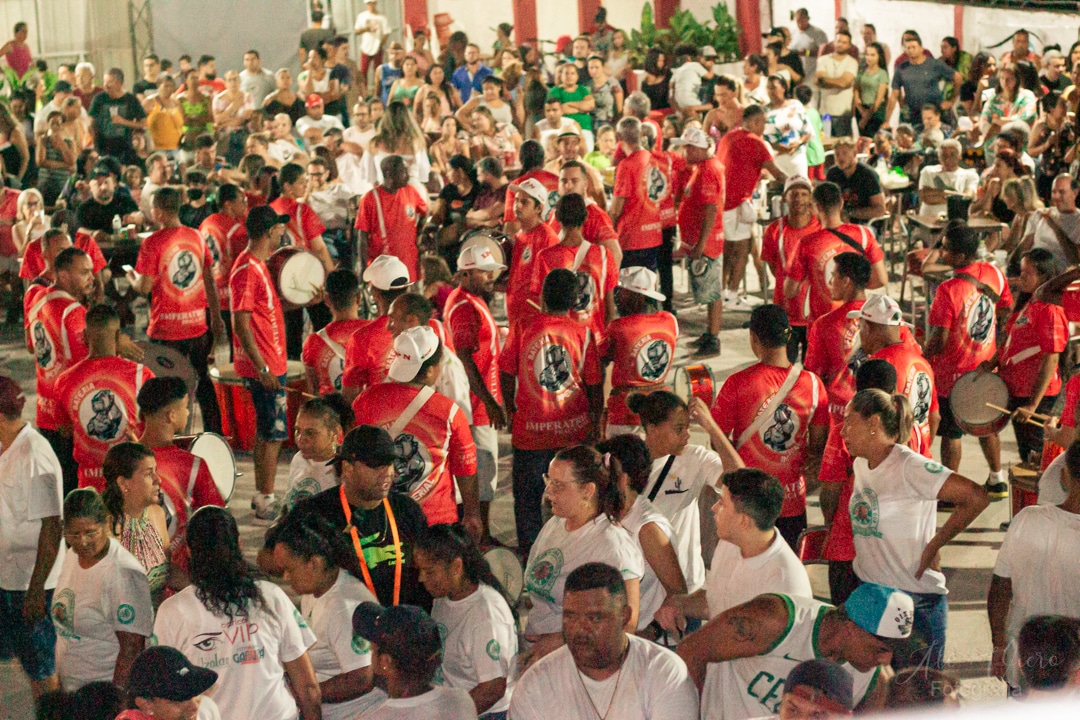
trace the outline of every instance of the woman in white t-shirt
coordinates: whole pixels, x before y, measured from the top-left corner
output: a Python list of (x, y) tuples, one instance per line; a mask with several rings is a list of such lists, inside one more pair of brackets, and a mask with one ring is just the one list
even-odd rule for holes
[(281, 523), (273, 528), (268, 539), (273, 546), (275, 559), (293, 590), (301, 596), (301, 614), (317, 640), (307, 651), (321, 689), (323, 720), (344, 720), (352, 718), (382, 702), (386, 696), (381, 690), (374, 690), (370, 645), (352, 632), (352, 618), (355, 608), (363, 602), (377, 602), (376, 597), (364, 584), (357, 556), (347, 537), (323, 517), (309, 513), (289, 514)]
[[(855, 550), (854, 570), (860, 581), (888, 585), (911, 594), (915, 602), (913, 633), (925, 640), (927, 657), (894, 658), (894, 668), (921, 662), (942, 670), (947, 613), (947, 591), (940, 563), (940, 550), (969, 525), (989, 503), (985, 489), (910, 449), (904, 442), (910, 437), (913, 418), (906, 396), (891, 396), (881, 390), (869, 389), (858, 392), (848, 405), (842, 432), (848, 451), (854, 459), (854, 488), (849, 504)], [(939, 500), (956, 505), (945, 525), (937, 531), (937, 504)]]
[(640, 606), (640, 581), (644, 573), (644, 560), (635, 540), (617, 521), (622, 513), (623, 496), (615, 480), (618, 461), (587, 446), (579, 445), (560, 451), (551, 462), (544, 478), (546, 486), (544, 496), (551, 504), (552, 518), (545, 523), (531, 549), (525, 573), (525, 586), (533, 603), (524, 634), (531, 644), (524, 668), (562, 645), (562, 601), (566, 578), (572, 570), (586, 563), (601, 562), (617, 568), (625, 579), (628, 604), (632, 611), (626, 630), (631, 633), (636, 632)]
[(131, 664), (143, 649), (153, 625), (153, 612), (147, 575), (140, 562), (108, 534), (105, 507), (98, 493), (91, 487), (70, 492), (63, 505), (64, 535), (68, 548), (54, 594), (50, 613), (57, 634), (56, 665), (62, 687), (70, 692), (92, 682), (105, 681), (124, 686)]
[(451, 525), (432, 525), (416, 544), (414, 557), (420, 580), (435, 600), (431, 616), (438, 626), (443, 648), (441, 666), (434, 683), (468, 691), (481, 717), (486, 719), (505, 718), (509, 707), (515, 675), (518, 644), (516, 618), (502, 588), (476, 544), (459, 524)]
[(301, 407), (296, 418), (294, 431), (297, 450), (290, 463), (287, 489), (281, 506), (289, 510), (300, 501), (337, 486), (339, 482), (333, 467), (326, 463), (332, 458), (343, 435), (341, 420), (336, 409), (322, 397), (309, 399)]
[(620, 523), (636, 540), (645, 560), (644, 573), (641, 582), (638, 634), (653, 640), (658, 639), (663, 631), (653, 620), (656, 612), (669, 596), (682, 595), (687, 593), (685, 576), (676, 551), (677, 540), (671, 522), (640, 493), (648, 484), (652, 463), (647, 444), (637, 435), (623, 434), (596, 445), (600, 453), (610, 453), (618, 462), (620, 470), (617, 474), (617, 483), (624, 494)]
[(316, 643), (315, 636), (283, 590), (276, 585), (255, 579), (256, 570), (246, 561), (240, 549), (237, 523), (225, 508), (205, 506), (190, 517), (186, 535), (191, 585), (162, 603), (153, 630), (159, 644), (178, 648), (196, 666), (213, 668), (220, 675), (213, 698), (232, 720), (293, 720), (320, 716), (320, 690), (307, 649)]

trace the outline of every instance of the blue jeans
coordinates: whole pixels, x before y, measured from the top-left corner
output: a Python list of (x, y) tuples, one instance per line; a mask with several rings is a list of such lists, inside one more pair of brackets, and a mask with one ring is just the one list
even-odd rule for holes
[[(947, 594), (911, 593), (915, 607), (912, 632), (912, 637), (924, 643), (925, 647), (910, 655), (905, 666), (918, 665), (943, 670), (948, 606)], [(894, 660), (894, 669), (898, 672), (901, 668)]]
[(23, 615), (23, 605), (26, 592), (0, 590), (0, 660), (18, 659), (29, 678), (34, 681), (41, 681), (55, 674), (55, 650), (56, 638), (54, 626), (51, 619), (51, 603), (53, 590), (45, 591), (46, 607), (46, 617), (33, 624), (28, 624)]
[(512, 458), (512, 488), (514, 500), (514, 510), (519, 552), (526, 557), (544, 524), (542, 513), (543, 494), (545, 489), (543, 475), (547, 472), (548, 466), (557, 453), (559, 449), (524, 450), (514, 447)]

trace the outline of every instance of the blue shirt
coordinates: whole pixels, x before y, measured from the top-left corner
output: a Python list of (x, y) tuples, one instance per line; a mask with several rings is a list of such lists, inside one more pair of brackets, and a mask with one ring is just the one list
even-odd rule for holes
[(380, 78), (381, 87), (380, 94), (383, 106), (387, 107), (390, 89), (395, 81), (403, 77), (403, 70), (400, 68), (396, 68), (390, 63), (386, 63), (380, 66), (381, 71)]
[(470, 80), (468, 65), (463, 65), (454, 72), (450, 83), (459, 91), (463, 103), (468, 101), (473, 91), (480, 91), (483, 79), (493, 74), (493, 70), (481, 62), (479, 68)]

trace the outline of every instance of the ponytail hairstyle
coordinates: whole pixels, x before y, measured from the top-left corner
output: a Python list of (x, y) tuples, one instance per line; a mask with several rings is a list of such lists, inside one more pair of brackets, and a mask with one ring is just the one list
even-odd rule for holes
[(282, 544), (291, 552), (305, 561), (309, 561), (314, 557), (321, 557), (328, 568), (335, 567), (345, 571), (362, 580), (363, 576), (355, 550), (346, 540), (346, 535), (336, 529), (326, 518), (314, 513), (290, 512), (275, 529), (269, 539), (275, 544)]
[(621, 516), (624, 496), (616, 481), (618, 474), (623, 471), (618, 460), (610, 453), (602, 454), (592, 447), (585, 445), (576, 445), (558, 452), (553, 461), (567, 462), (571, 465), (574, 479), (580, 486), (590, 483), (595, 484), (598, 513), (606, 515), (611, 522), (617, 524)]
[(105, 481), (105, 488), (100, 497), (111, 520), (111, 530), (114, 536), (119, 536), (123, 525), (124, 512), (123, 508), (124, 500), (118, 481), (120, 477), (131, 478), (138, 468), (143, 459), (155, 457), (153, 451), (144, 445), (133, 442), (124, 442), (113, 446), (107, 451), (103, 463), (102, 470)]
[(858, 392), (851, 401), (851, 409), (867, 420), (874, 416), (878, 416), (885, 434), (899, 443), (905, 443), (913, 428), (914, 419), (908, 398), (899, 394), (891, 395), (879, 389), (866, 389)]
[(678, 409), (688, 410), (687, 403), (678, 396), (668, 390), (657, 390), (647, 394), (630, 394), (627, 398), (626, 402), (629, 409), (639, 416), (642, 427), (660, 424), (669, 420), (673, 412)]
[(461, 559), (463, 572), (469, 582), (478, 586), (482, 584), (492, 586), (503, 597), (516, 621), (518, 616), (515, 607), (502, 583), (495, 577), (488, 562), (473, 539), (469, 536), (460, 523), (432, 525), (425, 529), (415, 542), (415, 549), (424, 552), (437, 562), (447, 566), (456, 559)]
[(628, 477), (628, 487), (638, 493), (643, 492), (648, 483), (651, 470), (652, 462), (648, 448), (644, 440), (633, 434), (622, 434), (597, 444), (596, 449), (602, 453), (610, 453), (619, 464), (622, 470)]

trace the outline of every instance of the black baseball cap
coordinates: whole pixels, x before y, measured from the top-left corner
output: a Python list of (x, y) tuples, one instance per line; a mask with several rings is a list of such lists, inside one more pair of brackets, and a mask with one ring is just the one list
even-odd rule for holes
[(289, 221), (289, 216), (278, 213), (268, 205), (262, 205), (250, 209), (245, 224), (249, 238), (260, 238), (267, 234), (272, 227), (278, 224), (287, 224)]
[(352, 617), (353, 630), (355, 634), (379, 646), (380, 651), (391, 656), (400, 668), (419, 668), (435, 658), (441, 651), (442, 643), (437, 625), (423, 609), (410, 605), (400, 605), (384, 608), (375, 602), (364, 602), (357, 606)]
[(371, 467), (385, 467), (400, 457), (400, 453), (395, 444), (393, 439), (385, 429), (371, 425), (360, 425), (355, 427), (346, 435), (337, 452), (327, 463), (328, 465), (344, 461), (354, 462), (359, 461)]
[(193, 666), (179, 650), (165, 646), (154, 646), (144, 650), (132, 663), (126, 688), (131, 697), (158, 698), (176, 702), (184, 702), (202, 694), (216, 683), (218, 675), (214, 670)]
[(785, 692), (803, 696), (834, 711), (851, 711), (853, 704), (853, 680), (851, 675), (835, 662), (819, 659), (802, 662), (791, 671), (784, 682)]

